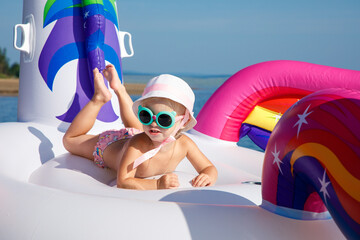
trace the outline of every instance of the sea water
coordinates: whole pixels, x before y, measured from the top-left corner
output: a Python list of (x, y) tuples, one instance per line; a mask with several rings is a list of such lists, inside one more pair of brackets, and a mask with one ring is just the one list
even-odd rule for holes
[(1, 97), (0, 95), (0, 122), (13, 122), (17, 121), (17, 106), (18, 98), (16, 97)]
[[(215, 91), (227, 78), (227, 76), (207, 76), (203, 77), (181, 76), (193, 88), (196, 97), (196, 101), (194, 107), (194, 113), (196, 117), (202, 107), (205, 103)], [(10, 97), (0, 96), (0, 122), (13, 122), (17, 121), (17, 105), (18, 97)], [(147, 83), (147, 81), (157, 75), (145, 74), (140, 75), (124, 75), (124, 81), (128, 83)], [(141, 96), (131, 96), (134, 101)]]
[[(195, 95), (194, 116), (195, 114), (195, 118), (199, 112), (206, 102), (221, 84), (227, 80), (227, 76), (187, 76), (180, 76), (193, 88)], [(18, 97), (0, 97), (0, 122), (17, 122), (17, 107)], [(146, 83), (150, 78), (156, 75), (125, 75), (124, 78), (125, 82), (132, 83)], [(263, 151), (253, 143), (248, 137), (244, 137), (239, 141), (238, 145), (260, 151)], [(132, 99), (135, 100), (141, 96), (132, 95)]]

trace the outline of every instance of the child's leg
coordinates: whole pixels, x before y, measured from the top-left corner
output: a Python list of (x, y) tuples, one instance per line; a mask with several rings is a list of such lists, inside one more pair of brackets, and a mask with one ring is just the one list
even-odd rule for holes
[(87, 135), (87, 133), (93, 126), (95, 122), (97, 116), (102, 106), (111, 99), (111, 93), (106, 87), (102, 76), (96, 68), (93, 72), (94, 74), (94, 86), (95, 92), (93, 97), (84, 108), (80, 111), (72, 122), (70, 126), (65, 134), (63, 138), (63, 142), (64, 146), (70, 153), (84, 157), (93, 160), (93, 155), (94, 147), (98, 140), (98, 136), (92, 135)]
[(103, 72), (103, 73), (105, 77), (109, 82), (110, 86), (114, 91), (118, 98), (120, 109), (121, 118), (125, 127), (130, 127), (142, 130), (142, 125), (135, 114), (134, 113), (132, 109), (133, 102), (131, 98), (128, 94), (125, 88), (121, 83), (116, 70), (114, 66), (112, 65), (108, 65), (104, 71)]

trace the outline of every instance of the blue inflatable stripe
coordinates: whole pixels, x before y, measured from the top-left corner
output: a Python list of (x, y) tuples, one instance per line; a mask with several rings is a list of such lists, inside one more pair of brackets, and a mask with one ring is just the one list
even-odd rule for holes
[(110, 11), (103, 6), (99, 4), (92, 4), (84, 7), (83, 10), (84, 14), (86, 11), (89, 18), (90, 17), (99, 14), (103, 15), (105, 18), (109, 20), (118, 27), (117, 21), (117, 17), (115, 12), (114, 9), (110, 3)]
[(264, 150), (265, 150), (266, 146), (270, 136), (271, 132), (267, 130), (263, 129), (253, 125), (245, 123), (243, 123), (240, 130), (240, 138), (244, 137), (246, 135), (259, 147)]
[(60, 68), (68, 62), (75, 59), (85, 58), (86, 54), (84, 50), (84, 43), (82, 42), (76, 42), (78, 43), (73, 43), (66, 45), (58, 50), (54, 55), (51, 60), (49, 65), (47, 77), (47, 85), (52, 92), (53, 87), (53, 83), (56, 75)]
[[(83, 7), (83, 11), (84, 13), (87, 12), (88, 17), (90, 17), (99, 14), (103, 15), (105, 18), (109, 20), (118, 27), (117, 18), (116, 14), (110, 3), (107, 3), (107, 8), (104, 6), (98, 4), (93, 4)], [(104, 0), (104, 5), (105, 5), (106, 0), (105, 2)], [(109, 8), (110, 7), (112, 8)]]
[(116, 11), (113, 6), (109, 0), (105, 0), (103, 1), (104, 3), (105, 13), (105, 17), (115, 24), (118, 29), (118, 23)]
[(326, 220), (331, 219), (331, 216), (329, 212), (318, 213), (314, 213), (301, 210), (293, 209), (285, 207), (278, 206), (271, 203), (265, 200), (262, 200), (262, 204), (259, 206), (261, 207), (268, 210), (269, 211), (278, 214), (278, 215), (294, 219), (301, 220)]
[(105, 59), (114, 65), (118, 73), (119, 77), (121, 81), (122, 82), (123, 82), (122, 78), (122, 74), (120, 61), (117, 54), (113, 48), (108, 45), (105, 44), (103, 50), (104, 51)]
[(118, 25), (117, 17), (106, 11), (105, 12), (105, 18), (109, 20), (118, 28), (119, 28)]
[(51, 16), (51, 18), (49, 19), (47, 18), (45, 22), (43, 27), (45, 27), (49, 24), (54, 21), (65, 17), (74, 16), (82, 16), (82, 13), (80, 8), (66, 8), (68, 9), (64, 9)]
[[(81, 0), (58, 0), (52, 5), (47, 14), (44, 22), (43, 27), (45, 27), (52, 22), (58, 19), (69, 16), (83, 16), (83, 15), (80, 5), (81, 7)], [(95, 4), (89, 5), (85, 7), (84, 11), (89, 11), (89, 16), (92, 16), (96, 14), (102, 14), (109, 20), (114, 23), (118, 29), (117, 14), (110, 1), (104, 0), (104, 6), (99, 4)], [(99, 11), (99, 6), (101, 6), (105, 9)]]
[(104, 11), (104, 6), (99, 4), (92, 4), (90, 5), (84, 6), (83, 9), (83, 13), (88, 12), (88, 17), (93, 16), (99, 14), (104, 15), (105, 9)]
[[(57, 0), (50, 8), (46, 16), (44, 23), (44, 27), (46, 26), (53, 21), (61, 18), (54, 18), (54, 15), (58, 14), (59, 12), (64, 11), (68, 13), (74, 13), (70, 10), (75, 6), (73, 5), (81, 4), (81, 0)], [(63, 15), (66, 16), (71, 16), (74, 14), (70, 14), (68, 15)]]
[(87, 52), (89, 52), (97, 48), (99, 48), (103, 50), (104, 36), (103, 32), (100, 29), (88, 37), (87, 42), (87, 47), (86, 45)]

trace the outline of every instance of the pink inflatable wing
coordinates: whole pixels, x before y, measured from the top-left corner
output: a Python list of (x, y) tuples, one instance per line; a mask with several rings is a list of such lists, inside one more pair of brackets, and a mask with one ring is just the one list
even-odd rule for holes
[(195, 126), (195, 130), (210, 136), (223, 140), (237, 142), (240, 136), (239, 132), (243, 122), (254, 108), (264, 102), (275, 99), (290, 98), (299, 99), (315, 91), (328, 88), (335, 88), (360, 89), (360, 72), (302, 62), (294, 61), (273, 61), (256, 64), (239, 71), (231, 77), (214, 93), (201, 110), (197, 117), (198, 124)]

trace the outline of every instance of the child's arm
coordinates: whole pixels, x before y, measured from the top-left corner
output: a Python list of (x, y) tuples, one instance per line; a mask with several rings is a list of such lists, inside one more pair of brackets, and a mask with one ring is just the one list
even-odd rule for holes
[[(157, 181), (152, 179), (143, 179), (135, 178), (135, 176), (137, 169), (133, 169), (133, 163), (142, 153), (140, 149), (136, 149), (130, 142), (129, 145), (122, 158), (117, 173), (117, 188), (135, 189), (144, 190), (157, 189)], [(137, 139), (137, 136), (133, 137)]]
[(114, 66), (110, 64), (106, 66), (106, 68), (103, 72), (103, 73), (105, 77), (108, 81), (110, 86), (114, 91), (118, 99), (120, 110), (120, 115), (122, 120), (125, 127), (132, 127), (137, 129), (142, 130), (142, 125), (135, 114), (134, 113), (132, 109), (133, 102), (131, 98), (126, 90), (125, 86), (122, 84), (119, 78), (116, 70)]
[(122, 120), (125, 127), (132, 127), (140, 130), (144, 129), (142, 125), (135, 114), (134, 113), (132, 109), (133, 102), (131, 98), (122, 84), (116, 91), (115, 89), (115, 93), (118, 99), (120, 110), (120, 115)]
[(179, 184), (177, 175), (173, 173), (165, 174), (161, 178), (157, 179), (144, 179), (135, 177), (137, 169), (133, 169), (133, 164), (135, 160), (145, 152), (148, 150), (144, 149), (140, 150), (131, 143), (137, 142), (136, 146), (143, 146), (148, 144), (142, 142), (141, 136), (138, 135), (133, 137), (130, 141), (129, 146), (123, 156), (118, 169), (117, 176), (117, 187), (122, 188), (130, 189), (149, 190), (161, 189), (178, 188)]
[(192, 185), (195, 187), (199, 187), (210, 186), (214, 184), (216, 182), (218, 174), (216, 168), (200, 150), (196, 144), (188, 137), (184, 135), (187, 152), (187, 157), (196, 170), (199, 174), (199, 175), (192, 180)]

